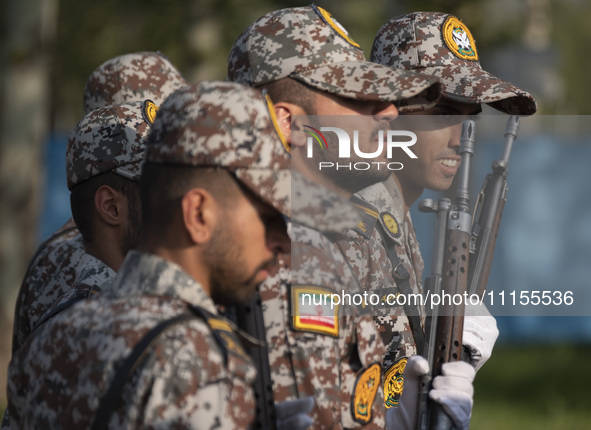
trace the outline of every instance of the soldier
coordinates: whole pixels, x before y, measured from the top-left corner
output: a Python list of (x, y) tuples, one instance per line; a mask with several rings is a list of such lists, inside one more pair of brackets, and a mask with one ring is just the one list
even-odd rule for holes
[[(29, 265), (17, 297), (14, 321), (12, 352), (16, 351), (54, 302), (73, 286), (76, 275), (76, 268), (84, 252), (83, 238), (74, 222), (71, 218), (67, 223), (50, 236), (46, 241), (39, 246)], [(95, 109), (109, 105), (149, 99), (153, 102), (152, 107), (157, 106), (172, 92), (187, 83), (180, 73), (162, 54), (153, 52), (139, 52), (115, 57), (100, 65), (89, 77), (84, 91), (84, 107), (86, 115)]]
[(290, 161), (272, 124), (267, 104), (258, 91), (232, 83), (204, 82), (179, 90), (162, 105), (148, 142), (140, 186), (143, 223), (140, 249), (129, 252), (110, 289), (94, 299), (79, 302), (43, 324), (16, 353), (9, 370), (8, 396), (14, 425), (26, 428), (245, 428), (253, 421), (255, 405), (251, 385), (256, 373), (231, 324), (218, 315), (215, 304), (235, 304), (248, 298), (274, 265), (276, 253), (289, 253), (289, 242), (282, 214), (290, 215)]
[[(332, 308), (327, 305), (305, 306), (301, 298), (306, 296), (323, 297), (343, 291), (351, 293), (360, 291), (345, 259), (333, 242), (319, 231), (328, 229), (332, 238), (353, 211), (351, 207), (326, 203), (332, 198), (324, 196), (322, 204), (313, 204), (306, 190), (292, 186), (294, 197), (292, 212), (299, 217), (314, 211), (319, 212), (308, 224), (293, 221), (291, 226), (292, 256), (283, 256), (280, 270), (261, 285), (260, 290), (267, 344), (274, 346), (268, 353), (275, 402), (313, 394), (316, 404), (313, 414), (315, 428), (383, 428), (385, 424), (384, 409), (380, 382), (383, 347), (370, 317), (356, 315), (352, 309)], [(264, 89), (275, 103), (275, 112), (279, 126), (285, 136), (285, 146), (292, 150), (292, 163), (299, 164), (299, 170), (308, 174), (313, 174), (301, 161), (303, 150), (291, 129), (291, 119), (297, 115), (315, 114), (372, 115), (397, 115), (394, 100), (401, 105), (412, 104), (408, 99), (415, 97), (414, 103), (433, 104), (439, 95), (436, 81), (413, 73), (397, 71), (365, 61), (363, 53), (343, 28), (323, 8), (310, 6), (273, 11), (257, 20), (235, 41), (229, 57), (228, 79)], [(353, 191), (339, 189), (339, 185), (315, 173), (314, 178), (347, 199)], [(367, 185), (380, 179), (371, 177)], [(323, 218), (325, 226), (315, 218)]]
[[(84, 251), (75, 265), (76, 276), (72, 287), (56, 300), (36, 323), (32, 333), (42, 324), (77, 301), (99, 293), (114, 277), (128, 251), (137, 247), (139, 239), (140, 209), (138, 181), (144, 158), (145, 143), (154, 118), (148, 115), (153, 109), (152, 101), (146, 101), (105, 107), (91, 112), (80, 121), (70, 135), (66, 155), (67, 184), (71, 192), (71, 207), (73, 216), (83, 238)], [(3, 429), (9, 425), (8, 408), (3, 423)]]
[[(530, 94), (493, 76), (481, 68), (474, 40), (468, 28), (457, 18), (448, 14), (420, 12), (392, 19), (378, 30), (372, 49), (371, 60), (384, 65), (421, 72), (438, 78), (442, 86), (442, 95), (436, 106), (420, 111), (412, 111), (402, 107), (397, 127), (415, 131), (418, 141), (411, 149), (417, 158), (406, 158), (403, 169), (397, 171), (384, 182), (373, 185), (359, 192), (355, 203), (365, 208), (364, 231), (358, 228), (350, 234), (351, 241), (340, 244), (347, 255), (355, 255), (353, 265), (365, 289), (384, 291), (384, 286), (397, 285), (390, 293), (407, 292), (422, 293), (423, 262), (409, 211), (424, 189), (443, 191), (449, 188), (459, 167), (459, 148), (461, 124), (464, 119), (481, 111), (481, 103), (486, 103), (504, 113), (519, 115), (533, 114), (536, 109), (535, 101)], [(402, 391), (402, 374), (407, 364), (414, 369), (425, 368), (418, 357), (407, 363), (408, 358), (416, 355), (422, 345), (422, 309), (406, 309), (403, 314), (392, 315), (392, 310), (385, 308), (375, 319), (388, 350), (384, 365), (386, 407), (395, 407), (400, 400)], [(470, 352), (472, 366), (477, 370), (489, 358), (498, 334), (495, 319), (483, 308), (466, 308), (472, 314), (465, 317), (463, 342)], [(472, 403), (472, 388), (468, 382), (474, 377), (473, 369), (457, 362), (455, 372), (464, 379), (466, 388), (462, 397), (466, 407), (448, 411), (459, 428), (467, 427)], [(400, 428), (414, 428), (415, 413), (398, 409)], [(405, 277), (393, 272), (393, 267), (404, 267)]]

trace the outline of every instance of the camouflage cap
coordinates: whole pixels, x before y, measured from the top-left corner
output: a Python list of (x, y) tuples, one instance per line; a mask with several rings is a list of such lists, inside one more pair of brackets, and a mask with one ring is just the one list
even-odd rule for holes
[(536, 112), (536, 102), (532, 95), (502, 80), (483, 70), (480, 64), (474, 38), (465, 24), (453, 15), (435, 12), (416, 12), (392, 19), (380, 28), (375, 38), (370, 56), (371, 60), (384, 65), (416, 71), (438, 77), (442, 85), (443, 96), (463, 103), (485, 103), (496, 109), (508, 114), (521, 115), (529, 115)]
[(265, 98), (260, 91), (232, 82), (203, 82), (179, 89), (165, 101), (160, 109), (147, 144), (146, 162), (200, 166), (220, 166), (230, 171), (255, 194), (287, 216), (291, 216), (290, 158), (271, 113), (273, 108), (269, 98)]
[(70, 134), (66, 152), (66, 168), (68, 189), (72, 190), (78, 184), (99, 174), (111, 171), (132, 180), (139, 180), (144, 157), (145, 144), (157, 110), (156, 104), (149, 100), (142, 102), (135, 102), (126, 104), (109, 106), (92, 111), (81, 120)]
[(363, 52), (344, 29), (325, 9), (312, 5), (304, 7), (283, 9), (269, 13), (258, 19), (241, 34), (232, 47), (228, 61), (228, 74), (229, 80), (256, 87), (287, 77), (295, 79), (318, 89), (343, 97), (362, 100), (379, 100), (393, 102), (414, 98), (413, 103), (420, 107), (434, 104), (439, 96), (439, 87), (436, 79), (407, 71), (394, 69), (366, 61)]
[(187, 83), (181, 74), (161, 52), (138, 52), (115, 57), (105, 62), (96, 68), (88, 78), (84, 92), (84, 107), (85, 113), (108, 105), (125, 103), (135, 101), (151, 100), (159, 106), (166, 98), (170, 94)]

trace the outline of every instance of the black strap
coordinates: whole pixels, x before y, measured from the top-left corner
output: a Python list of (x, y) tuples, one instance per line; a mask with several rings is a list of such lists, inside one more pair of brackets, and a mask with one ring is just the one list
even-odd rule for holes
[[(401, 262), (399, 257), (395, 249), (395, 243), (385, 231), (381, 223), (379, 221), (377, 224), (379, 232), (385, 245), (388, 256), (393, 268), (392, 274), (396, 280), (403, 293), (408, 297), (413, 293), (410, 284), (410, 275), (407, 270)], [(425, 334), (422, 328), (418, 308), (413, 308), (407, 301), (404, 307), (405, 312), (408, 318), (417, 349), (417, 354), (422, 355), (425, 339)]]
[(107, 429), (109, 420), (121, 397), (123, 389), (127, 381), (128, 377), (143, 360), (150, 347), (155, 341), (166, 329), (189, 320), (197, 318), (204, 318), (203, 313), (199, 312), (181, 314), (160, 323), (146, 334), (135, 346), (130, 354), (118, 368), (108, 388), (102, 397), (90, 428), (93, 430), (98, 430)]

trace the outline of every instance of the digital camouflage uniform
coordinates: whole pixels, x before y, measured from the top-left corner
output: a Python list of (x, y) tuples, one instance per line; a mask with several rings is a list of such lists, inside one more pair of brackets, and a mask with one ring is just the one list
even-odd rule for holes
[[(323, 294), (340, 294), (342, 290), (352, 294), (359, 290), (352, 272), (333, 240), (344, 232), (354, 218), (346, 214), (354, 214), (354, 208), (331, 193), (317, 193), (299, 185), (292, 185), (292, 217), (309, 224), (292, 221), (290, 226), (291, 256), (281, 256), (279, 268), (260, 287), (267, 343), (269, 344), (269, 361), (275, 401), (283, 401), (313, 395), (317, 406), (312, 413), (315, 428), (347, 428), (365, 425), (369, 428), (382, 428), (385, 424), (380, 381), (383, 346), (370, 317), (358, 315), (354, 306), (330, 309), (330, 303), (316, 306), (306, 306), (302, 294), (315, 294), (318, 299)], [(331, 239), (317, 229), (330, 232)]]
[(76, 269), (76, 278), (73, 287), (55, 301), (47, 312), (39, 321), (36, 325), (41, 325), (57, 314), (78, 301), (95, 296), (102, 292), (104, 288), (108, 287), (116, 275), (115, 271), (100, 260), (85, 252), (81, 257), (78, 265)]
[[(418, 12), (391, 19), (380, 28), (374, 41), (370, 58), (374, 62), (388, 66), (418, 72), (436, 77), (441, 83), (442, 97), (465, 103), (487, 103), (492, 107), (506, 113), (527, 115), (536, 112), (535, 100), (530, 94), (506, 82), (500, 80), (482, 69), (479, 63), (474, 39), (465, 25), (456, 17), (442, 13)], [(387, 251), (388, 244), (392, 244), (398, 259), (408, 274), (409, 293), (422, 293), (422, 282), (423, 262), (410, 215), (404, 212), (404, 203), (402, 192), (392, 176), (387, 181), (370, 186), (357, 194), (356, 204), (364, 210), (360, 223), (349, 235), (350, 240), (339, 243), (360, 278), (362, 286), (370, 291), (377, 291), (381, 298), (388, 294), (404, 293), (402, 283), (394, 273), (394, 268)], [(375, 319), (387, 348), (384, 364), (385, 377), (384, 381), (386, 406), (391, 407), (398, 403), (403, 383), (402, 375), (407, 358), (419, 352), (410, 319), (415, 316), (415, 327), (419, 327), (416, 316), (420, 317), (420, 327), (424, 329), (424, 309), (420, 307), (394, 307), (389, 309), (387, 305), (373, 307)], [(401, 112), (422, 110), (401, 106)]]
[[(84, 251), (83, 239), (71, 218), (38, 248), (30, 263), (18, 293), (15, 310), (12, 348), (13, 352), (23, 343), (41, 316), (45, 314), (54, 301), (72, 287), (78, 262)], [(139, 52), (116, 57), (100, 65), (89, 77), (84, 91), (84, 106), (85, 114), (111, 104), (119, 104), (134, 101), (152, 100), (158, 106), (171, 92), (187, 84), (179, 71), (160, 53), (148, 52)]]
[[(301, 205), (294, 213), (291, 226), (292, 250), (291, 262), (285, 257), (280, 269), (265, 281), (260, 288), (267, 341), (269, 345), (269, 360), (275, 402), (314, 394), (317, 408), (312, 412), (316, 428), (383, 427), (385, 423), (382, 393), (380, 384), (382, 343), (369, 315), (355, 315), (353, 306), (332, 309), (325, 305), (310, 309), (299, 305), (303, 294), (315, 294), (318, 298), (324, 294), (360, 291), (357, 282), (335, 242), (342, 234), (334, 234), (354, 210), (350, 206), (339, 203), (332, 207), (332, 198), (321, 199), (324, 203), (315, 203), (305, 194), (293, 197), (292, 205)], [(436, 80), (366, 62), (363, 52), (346, 31), (327, 11), (315, 6), (279, 10), (263, 16), (242, 33), (232, 47), (228, 61), (228, 76), (230, 80), (257, 87), (288, 77), (338, 96), (355, 99), (392, 101), (402, 105), (426, 107), (434, 104), (440, 94)], [(327, 235), (319, 232), (327, 230), (334, 233)]]
[[(130, 251), (114, 282), (112, 291), (94, 299), (80, 302), (41, 325), (17, 353), (10, 366), (8, 392), (12, 426), (20, 428), (88, 428), (99, 403), (113, 377), (114, 371), (141, 337), (160, 322), (183, 313), (189, 313), (191, 305), (204, 309), (213, 316), (206, 319), (198, 318), (171, 327), (158, 338), (143, 363), (129, 376), (119, 403), (109, 423), (113, 429), (153, 428), (246, 428), (254, 416), (254, 396), (250, 387), (256, 372), (226, 322), (216, 317), (216, 307), (197, 282), (175, 265), (152, 255)], [(222, 336), (212, 337), (213, 327), (218, 327)]]
[[(56, 420), (63, 420), (66, 428), (88, 428), (89, 423), (118, 365), (147, 331), (159, 323), (179, 314), (192, 313), (199, 317), (167, 329), (146, 350), (146, 357), (126, 379), (121, 397), (110, 420), (110, 428), (135, 428), (144, 426), (166, 428), (247, 428), (254, 418), (255, 406), (252, 387), (256, 372), (234, 333), (232, 325), (218, 315), (214, 304), (199, 284), (178, 266), (155, 255), (131, 251), (127, 256), (111, 288), (94, 299), (80, 302), (44, 323), (18, 352), (10, 369), (11, 416), (16, 424), (23, 422), (54, 429)], [(233, 83), (203, 82), (178, 91), (162, 106), (146, 149), (146, 162), (169, 165), (219, 167), (229, 171), (255, 194), (289, 217), (291, 207), (290, 182), (290, 160), (271, 121), (267, 102), (258, 91)]]
[(15, 312), (12, 347), (13, 354), (24, 342), (40, 319), (57, 299), (73, 286), (76, 274), (76, 265), (85, 251), (82, 236), (77, 229), (73, 220), (69, 220), (66, 224), (54, 233), (48, 240), (41, 244), (31, 261), (28, 268), (17, 297)]
[(410, 214), (404, 214), (404, 204), (401, 193), (392, 177), (385, 182), (375, 184), (355, 194), (359, 198), (353, 200), (359, 209), (363, 210), (356, 227), (349, 231), (348, 240), (339, 241), (339, 245), (346, 256), (360, 282), (362, 289), (380, 297), (381, 303), (372, 307), (372, 314), (386, 348), (386, 353), (383, 361), (385, 398), (386, 406), (391, 407), (398, 404), (402, 388), (402, 375), (408, 358), (417, 354), (417, 346), (408, 315), (409, 308), (413, 315), (420, 317), (420, 328), (424, 330), (424, 309), (420, 307), (405, 308), (399, 305), (389, 306), (385, 301), (385, 297), (390, 294), (406, 294), (393, 274), (394, 268), (385, 246), (383, 235), (388, 235), (387, 239), (394, 248), (400, 262), (409, 274), (408, 283), (411, 294), (422, 294), (422, 275), (424, 264), (420, 252)]

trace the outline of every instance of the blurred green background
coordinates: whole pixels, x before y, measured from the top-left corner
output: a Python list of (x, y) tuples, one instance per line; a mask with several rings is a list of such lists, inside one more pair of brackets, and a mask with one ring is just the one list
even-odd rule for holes
[[(0, 409), (5, 403), (5, 372), (9, 357), (14, 300), (29, 259), (42, 237), (38, 229), (44, 195), (48, 192), (46, 156), (48, 137), (67, 134), (82, 117), (82, 93), (87, 77), (99, 64), (117, 55), (142, 50), (159, 50), (169, 57), (190, 82), (206, 79), (224, 79), (227, 55), (232, 42), (252, 21), (269, 11), (285, 7), (308, 5), (308, 1), (248, 0), (105, 0), (93, 3), (70, 0), (1, 0), (0, 40), (0, 324)], [(374, 35), (382, 24), (391, 17), (418, 10), (447, 12), (457, 15), (468, 25), (474, 35), (483, 67), (531, 92), (537, 99), (540, 113), (550, 115), (590, 115), (591, 88), (587, 78), (591, 65), (588, 47), (591, 43), (591, 2), (583, 0), (387, 0), (320, 0), (315, 3), (329, 10), (347, 29), (368, 55)], [(591, 412), (587, 406), (590, 371), (584, 366), (591, 350), (587, 344), (541, 344), (525, 345), (505, 342), (496, 347), (493, 357), (477, 376), (473, 429), (591, 429)]]

